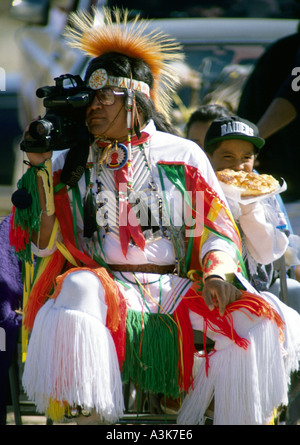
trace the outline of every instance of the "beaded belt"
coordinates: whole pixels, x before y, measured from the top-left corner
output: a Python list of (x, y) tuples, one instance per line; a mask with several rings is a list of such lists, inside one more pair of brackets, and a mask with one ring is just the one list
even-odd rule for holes
[(139, 272), (152, 273), (163, 274), (174, 273), (175, 271), (175, 265), (167, 265), (145, 264), (138, 264), (134, 265), (128, 264), (121, 264), (119, 265), (115, 264), (111, 264), (107, 266), (113, 271), (126, 272)]

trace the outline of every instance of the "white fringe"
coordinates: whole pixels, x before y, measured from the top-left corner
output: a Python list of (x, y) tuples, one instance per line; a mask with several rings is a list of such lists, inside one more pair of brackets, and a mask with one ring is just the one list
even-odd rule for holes
[(292, 308), (283, 303), (278, 297), (269, 292), (261, 293), (262, 297), (275, 307), (285, 324), (283, 349), (285, 369), (286, 369), (286, 378), (290, 384), (290, 378), (291, 372), (299, 369), (300, 355), (300, 317), (299, 313)]
[(63, 307), (55, 308), (53, 300), (49, 300), (38, 313), (30, 339), (23, 377), (23, 385), (30, 399), (36, 403), (38, 412), (46, 413), (50, 398), (81, 406), (86, 409), (95, 409), (104, 421), (114, 423), (123, 415), (124, 407), (121, 376), (115, 346), (109, 331), (97, 318), (84, 312), (68, 309)]
[(210, 365), (207, 378), (205, 372), (205, 361), (202, 362), (194, 382), (194, 390), (187, 395), (178, 416), (177, 424), (204, 424), (204, 413), (214, 397), (214, 425), (262, 425), (270, 422), (274, 409), (282, 404), (286, 405), (289, 379), (279, 339), (278, 329), (276, 325), (268, 320), (263, 320), (252, 328), (249, 335), (250, 344), (247, 351), (232, 343), (223, 349), (218, 351), (210, 357)]

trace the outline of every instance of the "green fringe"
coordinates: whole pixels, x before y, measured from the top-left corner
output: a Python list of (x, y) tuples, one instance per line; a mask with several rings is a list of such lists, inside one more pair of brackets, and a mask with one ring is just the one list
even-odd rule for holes
[(18, 182), (17, 187), (19, 189), (25, 189), (31, 194), (32, 200), (32, 204), (28, 208), (22, 209), (16, 208), (15, 211), (14, 223), (20, 227), (24, 232), (28, 232), (29, 236), (29, 242), (26, 244), (24, 249), (20, 249), (17, 253), (18, 258), (22, 261), (26, 261), (30, 264), (32, 264), (31, 246), (31, 238), (33, 231), (38, 232), (40, 229), (41, 219), (40, 221), (41, 210), (39, 198), (39, 194), (37, 186), (37, 180), (35, 172), (36, 168), (46, 168), (42, 163), (37, 167), (33, 167), (29, 168)]
[(16, 208), (15, 213), (15, 222), (21, 227), (28, 230), (30, 234), (34, 231), (39, 231), (40, 227), (40, 217), (41, 209), (39, 199), (39, 195), (37, 187), (37, 180), (35, 172), (35, 168), (29, 168), (26, 172), (18, 182), (17, 187), (19, 189), (25, 189), (31, 194), (32, 198), (32, 204), (28, 208), (24, 209), (20, 209)]
[(179, 352), (177, 327), (173, 317), (165, 314), (161, 314), (143, 313), (128, 309), (126, 323), (127, 334), (125, 359), (123, 365), (122, 378), (125, 383), (131, 381), (140, 388), (142, 388), (147, 391), (151, 391), (156, 394), (161, 393), (174, 398), (178, 398), (180, 393), (178, 381), (179, 379), (178, 370)]

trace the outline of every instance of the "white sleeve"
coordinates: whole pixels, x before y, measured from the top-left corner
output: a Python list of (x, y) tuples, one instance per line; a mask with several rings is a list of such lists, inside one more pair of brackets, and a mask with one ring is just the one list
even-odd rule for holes
[(201, 260), (202, 262), (207, 253), (211, 252), (212, 251), (221, 251), (228, 254), (238, 265), (238, 259), (237, 252), (234, 246), (229, 244), (227, 241), (223, 240), (215, 235), (209, 235), (207, 239), (203, 245), (201, 251)]
[(257, 262), (261, 264), (269, 264), (282, 256), (286, 251), (288, 244), (288, 238), (283, 232), (277, 229), (275, 224), (267, 221), (263, 204), (257, 201), (257, 202), (245, 205), (241, 205), (241, 214), (239, 217), (239, 222), (246, 241), (248, 250), (255, 260)]

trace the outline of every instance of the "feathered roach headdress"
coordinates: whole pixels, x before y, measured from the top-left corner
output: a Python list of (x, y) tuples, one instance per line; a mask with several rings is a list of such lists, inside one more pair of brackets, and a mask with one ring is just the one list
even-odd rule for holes
[(97, 13), (91, 14), (84, 12), (75, 13), (71, 14), (70, 25), (66, 30), (65, 35), (70, 45), (83, 51), (90, 57), (98, 57), (109, 52), (119, 53), (131, 58), (135, 58), (142, 59), (150, 68), (154, 78), (154, 83), (151, 89), (150, 94), (157, 110), (165, 115), (168, 120), (168, 113), (170, 109), (172, 93), (179, 83), (179, 79), (176, 75), (172, 66), (172, 62), (177, 62), (183, 59), (183, 55), (180, 45), (173, 39), (159, 31), (146, 31), (150, 21), (140, 20), (138, 16), (129, 22), (129, 12), (126, 10), (104, 8), (101, 12), (103, 13), (102, 23), (96, 24)]
[[(108, 159), (112, 152), (118, 156), (118, 162), (114, 161), (113, 168), (108, 161), (107, 166), (119, 171), (116, 175), (118, 183), (127, 182), (127, 188), (131, 189), (133, 182), (132, 153), (131, 148), (132, 134), (133, 128), (140, 139), (138, 118), (134, 123), (134, 118), (136, 109), (135, 92), (141, 92), (147, 97), (151, 98), (157, 111), (165, 116), (166, 121), (170, 121), (169, 114), (173, 92), (179, 82), (171, 63), (183, 60), (183, 54), (179, 45), (174, 40), (158, 31), (147, 32), (148, 22), (137, 17), (129, 22), (129, 11), (125, 10), (104, 8), (101, 12), (103, 16), (100, 23), (96, 24), (98, 17), (95, 8), (92, 15), (85, 12), (73, 13), (70, 18), (70, 25), (65, 32), (65, 36), (72, 47), (79, 49), (92, 58), (86, 73), (86, 82), (89, 87), (95, 90), (108, 86), (113, 86), (127, 89), (127, 146), (115, 140), (103, 150), (101, 160)], [(126, 76), (119, 77), (112, 72), (108, 73), (97, 60), (107, 54), (119, 54), (133, 60), (140, 60), (150, 68), (152, 76), (146, 81), (134, 72), (127, 72)], [(145, 240), (139, 225), (136, 225), (137, 231), (129, 222), (125, 227), (121, 224), (119, 228), (122, 247), (125, 257), (127, 250), (130, 235), (142, 249)], [(119, 214), (128, 214), (130, 207), (128, 201), (120, 200)], [(104, 135), (99, 135), (97, 142), (102, 143)], [(126, 168), (126, 176), (122, 175)]]

